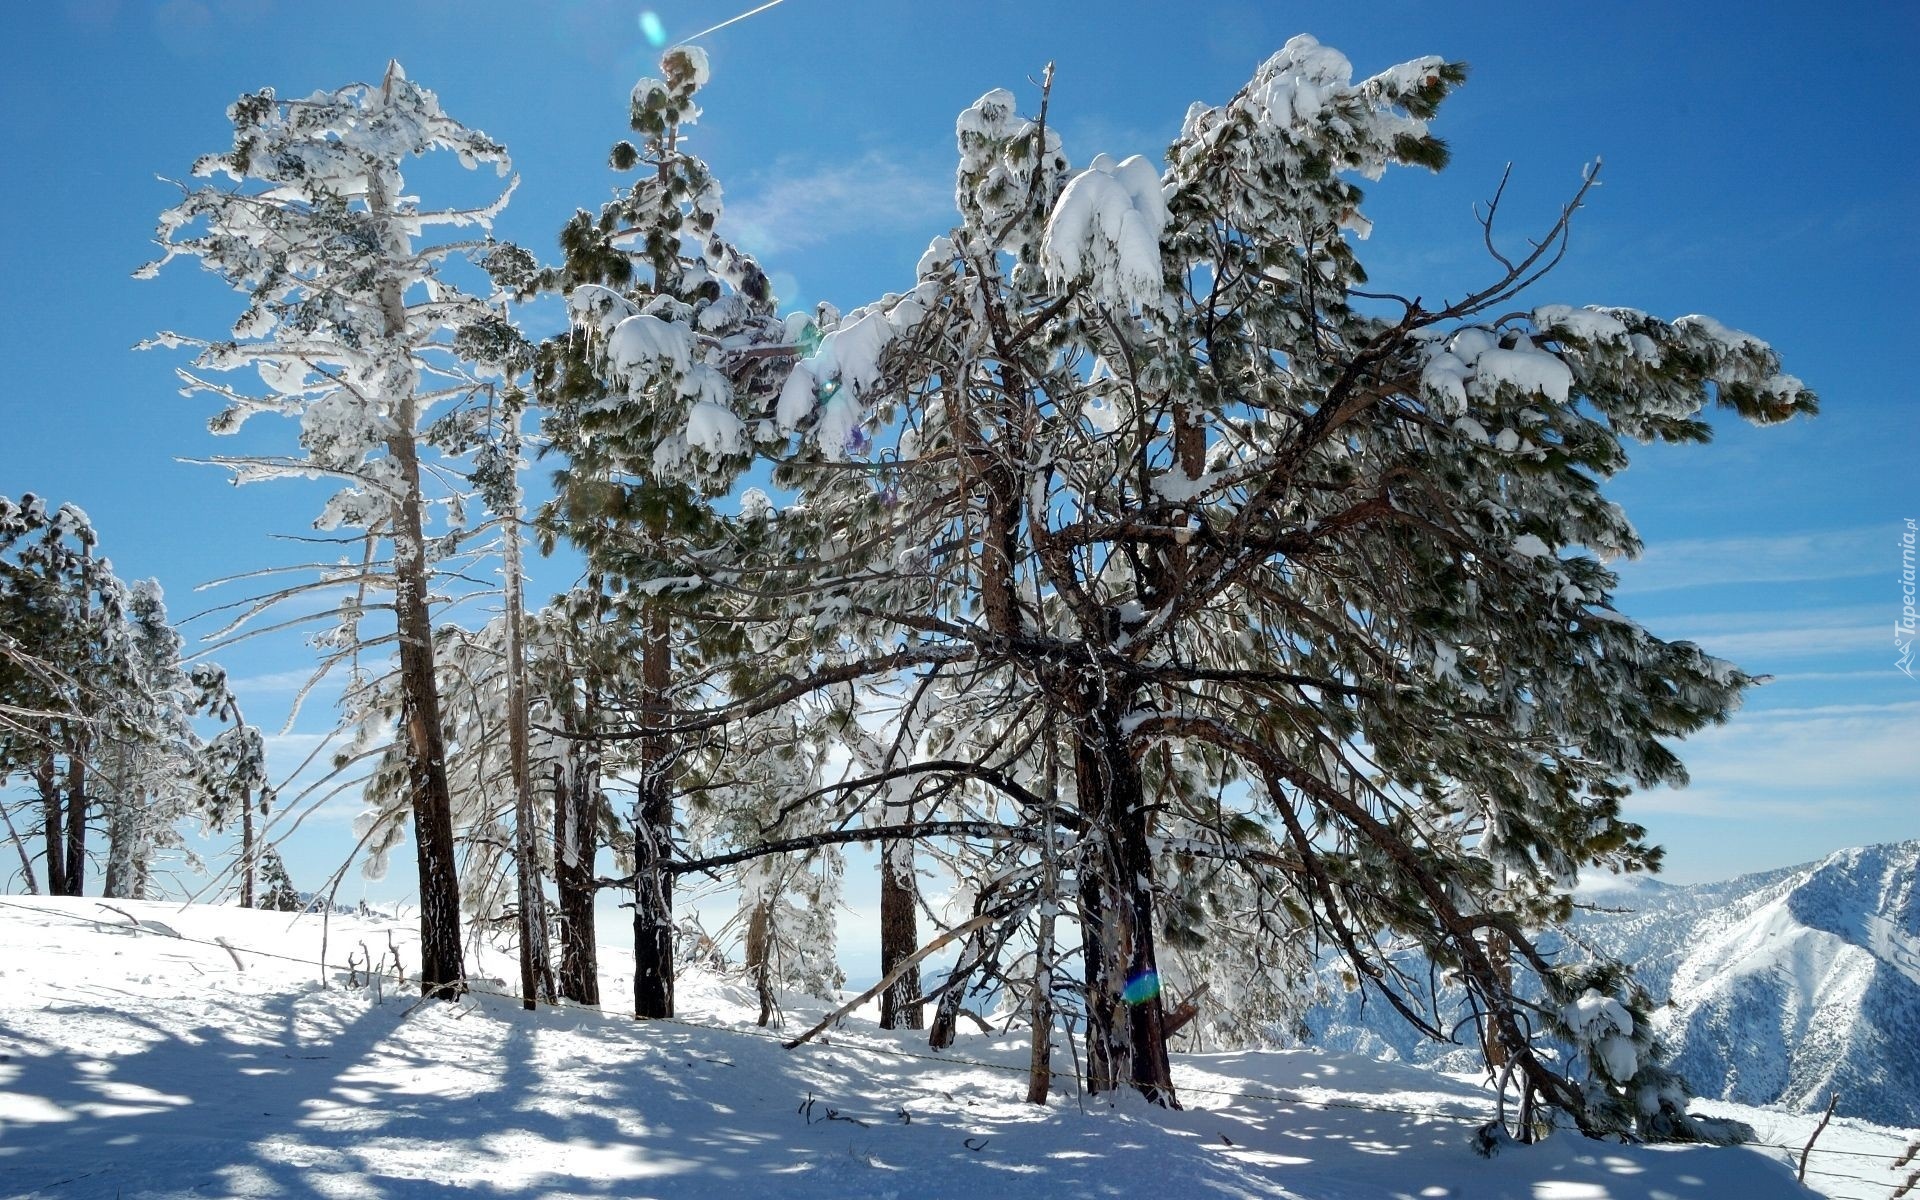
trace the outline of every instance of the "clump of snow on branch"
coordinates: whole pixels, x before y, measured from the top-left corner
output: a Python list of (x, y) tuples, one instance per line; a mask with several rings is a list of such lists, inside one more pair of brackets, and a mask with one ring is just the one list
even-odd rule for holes
[(1597, 1058), (1613, 1079), (1620, 1081), (1631, 1079), (1637, 1069), (1638, 1054), (1632, 1040), (1635, 1024), (1628, 1010), (1616, 999), (1590, 988), (1563, 1007), (1561, 1015), (1570, 1033), (1581, 1042), (1594, 1048)]
[(1076, 282), (1085, 283), (1096, 302), (1127, 308), (1152, 306), (1165, 290), (1159, 240), (1167, 224), (1167, 210), (1159, 172), (1142, 156), (1136, 155), (1119, 162), (1102, 153), (1066, 185), (1046, 225), (1041, 256), (1049, 281), (1061, 289)]
[(872, 400), (883, 391), (886, 353), (898, 340), (910, 336), (931, 311), (939, 293), (939, 284), (927, 280), (905, 295), (890, 295), (875, 304), (854, 310), (821, 335), (811, 354), (796, 363), (781, 389), (774, 411), (780, 432), (789, 434), (806, 428), (822, 454), (831, 461), (860, 456), (870, 448), (867, 428)]

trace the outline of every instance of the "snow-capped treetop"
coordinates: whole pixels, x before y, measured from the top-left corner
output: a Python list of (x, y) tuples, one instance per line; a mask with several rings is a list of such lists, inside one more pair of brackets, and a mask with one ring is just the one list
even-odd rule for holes
[[(294, 101), (278, 102), (271, 88), (240, 99), (227, 111), (237, 130), (232, 151), (204, 156), (193, 164), (192, 175), (203, 178), (219, 173), (238, 183), (259, 179), (277, 186), (270, 198), (296, 198), (312, 203), (324, 197), (347, 198), (378, 192), (397, 203), (405, 185), (398, 167), (403, 160), (439, 149), (452, 150), (468, 168), (491, 162), (503, 178), (511, 171), (504, 146), (446, 116), (434, 94), (409, 80), (398, 62), (391, 62), (380, 85), (357, 84)], [(462, 214), (421, 214), (422, 223), (470, 220)]]
[(640, 142), (619, 142), (610, 156), (614, 170), (639, 171), (628, 189), (594, 216), (580, 211), (561, 236), (569, 261), (544, 279), (544, 286), (565, 291), (574, 327), (586, 337), (563, 374), (556, 358), (546, 370), (567, 399), (548, 423), (554, 436), (595, 473), (627, 474), (707, 492), (723, 492), (764, 443), (784, 440), (794, 425), (777, 423), (777, 395), (795, 350), (789, 326), (777, 318), (766, 275), (752, 258), (719, 235), (723, 191), (704, 162), (684, 149), (680, 132), (698, 117), (696, 93), (709, 79), (705, 55), (695, 47), (676, 47), (662, 57), (662, 78), (641, 80), (634, 91), (630, 123)]
[[(250, 299), (227, 340), (212, 340), (164, 332), (146, 345), (195, 347), (193, 366), (179, 372), (188, 393), (211, 392), (227, 406), (209, 422), (214, 433), (232, 433), (258, 412), (276, 413), (299, 421), (304, 463), (229, 462), (237, 482), (311, 469), (347, 481), (317, 522), (323, 528), (377, 525), (405, 486), (386, 450), (393, 437), (414, 438), (429, 406), (463, 395), (488, 364), (462, 359), (462, 351), (499, 341), (500, 319), (486, 300), (466, 294), (442, 270), (456, 254), (482, 259), (494, 248), (484, 241), (414, 245), (424, 232), (440, 226), (488, 228), (513, 191), (513, 184), (479, 207), (426, 209), (404, 192), (403, 159), (447, 150), (470, 168), (487, 161), (505, 175), (511, 167), (503, 146), (445, 115), (433, 93), (414, 83), (394, 63), (380, 85), (357, 84), (297, 100), (279, 100), (270, 89), (244, 97), (228, 110), (235, 127), (233, 150), (198, 159), (195, 176), (224, 175), (242, 187), (197, 186), (159, 219), (158, 238), (165, 254), (135, 273), (148, 279), (175, 256), (195, 257)], [(214, 376), (252, 367), (267, 390), (262, 394)]]
[(956, 204), (966, 221), (961, 233), (971, 253), (1007, 250), (1024, 262), (1031, 262), (1038, 249), (1043, 228), (1065, 181), (1069, 165), (1058, 132), (1039, 121), (1019, 117), (1013, 94), (999, 87), (986, 93), (960, 115), (955, 124), (959, 158), (956, 180)]

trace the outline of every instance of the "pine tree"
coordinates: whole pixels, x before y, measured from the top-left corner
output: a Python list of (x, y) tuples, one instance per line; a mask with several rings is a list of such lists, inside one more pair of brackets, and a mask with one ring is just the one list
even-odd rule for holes
[[(524, 496), (520, 482), (523, 415), (527, 397), (518, 387), (509, 386), (488, 422), (490, 435), (472, 473), (484, 501), (495, 514), (502, 547), (504, 645), (502, 649), (510, 770), (514, 790), (516, 899), (524, 1006), (532, 1008), (537, 1000), (552, 1001), (558, 997), (547, 939), (547, 915), (535, 805), (536, 766), (531, 757), (532, 728), (527, 643), (529, 624), (524, 591)], [(532, 350), (516, 333), (508, 342), (513, 352), (495, 356), (509, 382), (532, 366)]]
[(96, 768), (102, 746), (117, 737), (123, 746), (140, 733), (138, 710), (145, 700), (135, 632), (128, 624), (130, 590), (113, 573), (111, 562), (95, 553), (99, 538), (84, 511), (68, 503), (50, 511), (41, 498), (25, 493), (18, 502), (0, 496), (0, 607), (9, 651), (0, 664), (0, 778), (21, 774), (33, 780), (49, 895), (82, 895), (85, 887), (89, 822), (101, 799)]
[(255, 826), (270, 816), (272, 791), (268, 779), (264, 736), (258, 728), (246, 722), (225, 671), (212, 663), (195, 664), (190, 674), (194, 712), (227, 725), (207, 743), (200, 757), (197, 784), (204, 803), (206, 824), (216, 830), (225, 829), (238, 817), (241, 829), (241, 846), (238, 858), (240, 907), (251, 908), (256, 904), (262, 859)]
[(594, 913), (597, 889), (596, 858), (603, 841), (617, 846), (621, 824), (605, 788), (605, 754), (599, 736), (606, 721), (603, 667), (624, 658), (617, 646), (618, 630), (606, 623), (600, 597), (576, 588), (537, 613), (528, 634), (530, 694), (541, 718), (534, 724), (546, 743), (535, 757), (544, 764), (551, 795), (552, 860), (561, 943), (557, 984), (561, 996), (576, 1003), (599, 1005), (598, 952)]
[[(452, 259), (485, 254), (483, 241), (415, 245), (422, 233), (445, 226), (487, 226), (513, 189), (477, 208), (429, 210), (404, 194), (402, 159), (444, 149), (469, 168), (485, 161), (509, 169), (504, 148), (444, 115), (435, 96), (391, 64), (383, 80), (289, 101), (265, 91), (243, 97), (228, 111), (236, 130), (232, 150), (196, 161), (195, 177), (225, 176), (240, 187), (197, 186), (162, 216), (158, 237), (166, 257), (139, 272), (148, 278), (174, 256), (194, 257), (249, 297), (228, 341), (164, 334), (154, 344), (196, 348), (192, 368), (179, 372), (189, 391), (212, 393), (228, 405), (211, 423), (215, 433), (231, 433), (251, 416), (268, 411), (300, 422), (300, 454), (228, 460), (238, 482), (285, 475), (321, 475), (343, 483), (316, 523), (321, 529), (358, 528), (392, 546), (392, 561), (369, 567), (360, 583), (390, 590), (403, 705), (401, 715), (421, 899), (423, 991), (447, 999), (463, 986), (460, 909), (428, 597), (432, 566), (422, 460), (432, 408), (472, 393), (481, 384), (463, 360), (463, 335), (499, 320), (487, 303), (462, 292), (445, 269)], [(257, 396), (216, 380), (213, 374), (251, 366), (269, 390)]]
[[(1703, 441), (1712, 404), (1763, 424), (1814, 410), (1813, 397), (1762, 342), (1696, 316), (1668, 322), (1631, 310), (1511, 306), (1556, 260), (1585, 186), (1550, 231), (1458, 299), (1435, 306), (1371, 291), (1352, 244), (1367, 228), (1354, 176), (1446, 162), (1428, 123), (1465, 68), (1428, 57), (1355, 82), (1346, 58), (1303, 36), (1277, 54), (1224, 106), (1195, 105), (1161, 166), (1100, 156), (1072, 175), (1045, 118), (1020, 119), (1011, 94), (993, 91), (959, 118), (961, 226), (923, 259), (915, 292), (874, 306), (858, 352), (801, 366), (792, 416), (824, 457), (885, 460), (893, 498), (846, 539), (917, 546), (913, 587), (862, 593), (861, 617), (928, 657), (945, 652), (978, 687), (1048, 715), (1036, 737), (1062, 737), (1078, 835), (1068, 869), (1079, 898), (1091, 1083), (1173, 1102), (1157, 941), (1168, 931), (1166, 851), (1227, 864), (1260, 892), (1289, 897), (1285, 940), (1310, 932), (1349, 958), (1357, 977), (1437, 1037), (1382, 964), (1381, 937), (1407, 938), (1463, 981), (1532, 1098), (1570, 1113), (1588, 1133), (1686, 1134), (1690, 1127), (1646, 1027), (1644, 1000), (1614, 968), (1558, 968), (1533, 939), (1565, 910), (1561, 887), (1583, 866), (1648, 869), (1659, 857), (1619, 809), (1628, 788), (1685, 780), (1667, 740), (1726, 717), (1750, 678), (1688, 644), (1661, 642), (1615, 612), (1605, 557), (1637, 550), (1631, 527), (1600, 485), (1625, 462), (1624, 440)], [(1550, 1028), (1584, 1051), (1572, 1072), (1537, 1052), (1507, 974), (1485, 952), (1493, 931), (1546, 987)], [(1625, 1021), (1586, 1020), (1612, 1004)]]
[(544, 520), (588, 553), (596, 615), (631, 627), (638, 662), (596, 664), (594, 676), (618, 686), (642, 726), (630, 755), (638, 789), (631, 825), (635, 859), (636, 1014), (671, 1017), (676, 764), (685, 750), (664, 732), (676, 695), (703, 675), (703, 637), (737, 649), (738, 632), (694, 629), (672, 593), (697, 584), (683, 560), (718, 552), (722, 524), (709, 509), (709, 497), (726, 492), (754, 455), (756, 440), (778, 437), (770, 419), (790, 348), (760, 266), (715, 234), (721, 192), (706, 165), (683, 148), (683, 131), (699, 117), (694, 95), (708, 77), (703, 51), (679, 46), (663, 56), (663, 79), (643, 79), (633, 91), (629, 122), (641, 143), (618, 142), (610, 158), (616, 172), (639, 172), (630, 187), (594, 215), (581, 210), (561, 233), (566, 263), (540, 282), (565, 293), (576, 333), (547, 346), (537, 382), (548, 439), (568, 460)]
[(124, 602), (124, 655), (128, 665), (127, 686), (116, 698), (112, 719), (95, 746), (97, 794), (106, 816), (108, 843), (102, 890), (109, 897), (148, 898), (152, 858), (157, 849), (184, 847), (178, 827), (191, 812), (206, 808), (198, 770), (206, 749), (190, 723), (195, 699), (188, 672), (181, 662), (183, 640), (169, 623), (160, 587), (152, 580), (133, 583)]
[[(8, 629), (0, 656), (0, 781), (17, 772), (35, 780), (49, 887), (56, 894), (81, 894), (85, 887), (86, 837), (96, 815), (104, 825), (107, 841), (101, 888), (105, 896), (141, 898), (152, 893), (151, 870), (156, 851), (183, 851), (195, 866), (180, 827), (191, 815), (214, 821), (218, 800), (206, 771), (210, 760), (231, 750), (230, 742), (203, 743), (191, 721), (203, 698), (203, 680), (225, 676), (210, 664), (189, 671), (182, 661), (183, 639), (169, 623), (160, 586), (151, 579), (124, 584), (96, 551), (97, 536), (84, 513), (69, 504), (52, 511), (30, 493), (17, 503), (0, 496), (0, 615)], [(16, 827), (26, 880), (37, 888), (37, 879)]]
[(259, 906), (267, 911), (301, 912), (305, 906), (299, 893), (295, 888), (276, 849), (269, 844), (261, 853), (260, 876), (266, 890)]

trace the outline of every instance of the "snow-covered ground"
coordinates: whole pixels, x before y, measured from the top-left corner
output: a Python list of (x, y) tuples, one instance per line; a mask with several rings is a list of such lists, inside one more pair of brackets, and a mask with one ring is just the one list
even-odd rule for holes
[[(681, 984), (681, 1022), (638, 1023), (620, 1016), (627, 958), (608, 952), (606, 983), (612, 1012), (552, 1008), (529, 1014), (503, 996), (424, 1004), (404, 990), (345, 987), (346, 971), (320, 968), (321, 919), (208, 907), (0, 897), (0, 1195), (415, 1197), (478, 1190), (493, 1196), (1009, 1196), (1296, 1197), (1317, 1200), (1677, 1200), (1805, 1196), (1775, 1150), (1619, 1147), (1566, 1136), (1481, 1159), (1468, 1140), (1491, 1106), (1475, 1081), (1401, 1064), (1309, 1051), (1197, 1054), (1178, 1061), (1185, 1112), (1080, 1101), (1062, 1063), (1065, 1089), (1046, 1110), (1023, 1104), (1025, 1037), (964, 1034), (945, 1060), (927, 1058), (921, 1037), (885, 1035), (857, 1016), (818, 1043), (790, 1052), (753, 1025), (744, 993), (726, 979), (702, 974)], [(1903, 1134), (1846, 1121), (1825, 1132), (1808, 1181), (1828, 1196), (1885, 1198)], [(334, 915), (326, 958), (382, 957), (392, 940), (410, 966), (412, 931), (385, 921)], [(1753, 1122), (1769, 1142), (1804, 1142), (1812, 1118), (1715, 1103), (1709, 1109)], [(789, 1028), (824, 1013), (818, 1001), (793, 1002)], [(507, 976), (509, 961), (498, 955), (481, 969)]]

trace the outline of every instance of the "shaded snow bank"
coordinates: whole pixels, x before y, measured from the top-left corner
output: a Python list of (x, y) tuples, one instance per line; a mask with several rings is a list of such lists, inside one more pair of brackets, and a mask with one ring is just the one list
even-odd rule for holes
[[(1475, 1083), (1403, 1065), (1304, 1051), (1182, 1056), (1175, 1070), (1189, 1107), (1178, 1113), (1077, 1100), (1061, 1049), (1061, 1092), (1047, 1109), (1024, 1105), (1024, 1037), (963, 1036), (946, 1063), (886, 1051), (925, 1052), (924, 1042), (852, 1020), (825, 1043), (789, 1053), (752, 1025), (748, 989), (704, 973), (681, 981), (683, 1023), (640, 1023), (588, 1009), (521, 1012), (512, 1000), (481, 996), (453, 1005), (341, 987), (342, 973), (259, 955), (255, 946), (297, 959), (319, 955), (321, 920), (217, 908), (124, 903), (141, 928), (87, 900), (0, 899), (0, 1191), (79, 1197), (196, 1195), (410, 1197), (480, 1187), (497, 1196), (697, 1196), (754, 1191), (785, 1196), (1084, 1196), (1132, 1193), (1147, 1179), (1158, 1197), (1456, 1197), (1767, 1198), (1805, 1196), (1782, 1165), (1756, 1150), (1626, 1148), (1568, 1137), (1479, 1159), (1468, 1137), (1490, 1106)], [(329, 957), (393, 941), (414, 962), (411, 933), (391, 922), (334, 916)], [(605, 989), (620, 1002), (631, 961), (608, 945)], [(791, 1023), (816, 1017), (818, 1003), (789, 999)], [(507, 975), (512, 958), (493, 953), (480, 966)], [(235, 946), (245, 969), (214, 944), (218, 936)]]

